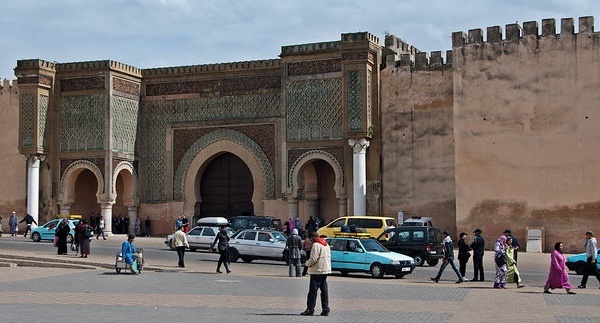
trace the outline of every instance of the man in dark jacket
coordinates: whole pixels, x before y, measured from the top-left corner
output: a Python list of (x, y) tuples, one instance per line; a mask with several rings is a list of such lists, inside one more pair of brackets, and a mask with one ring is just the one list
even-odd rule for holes
[(32, 223), (35, 223), (37, 226), (37, 223), (33, 217), (28, 213), (27, 214), (19, 223), (25, 222), (26, 223), (26, 227), (24, 235), (24, 237), (26, 237), (28, 232), (32, 230), (31, 229)]
[(454, 259), (453, 244), (448, 232), (444, 230), (443, 234), (444, 238), (443, 242), (444, 246), (444, 255), (443, 262), (438, 272), (437, 276), (430, 279), (437, 283), (441, 276), (447, 265), (450, 264), (453, 269), (458, 277), (457, 284), (467, 281), (461, 274), (455, 264)]
[(473, 281), (484, 281), (483, 259), (484, 253), (485, 241), (481, 235), (482, 231), (481, 229), (476, 229), (474, 232), (476, 236), (470, 246), (473, 251), (474, 276)]

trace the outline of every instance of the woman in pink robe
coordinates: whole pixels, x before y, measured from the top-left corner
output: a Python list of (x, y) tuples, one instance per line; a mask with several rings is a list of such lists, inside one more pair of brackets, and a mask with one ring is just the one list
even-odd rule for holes
[(577, 294), (571, 291), (573, 287), (570, 285), (569, 278), (565, 264), (565, 258), (562, 252), (563, 246), (563, 242), (557, 242), (551, 255), (551, 262), (550, 269), (547, 281), (544, 287), (544, 293), (550, 294), (549, 289), (564, 288), (568, 294)]

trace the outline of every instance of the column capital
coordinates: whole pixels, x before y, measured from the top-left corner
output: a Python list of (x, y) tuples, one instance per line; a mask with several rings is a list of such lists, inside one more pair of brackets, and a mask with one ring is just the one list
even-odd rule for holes
[(366, 153), (366, 149), (369, 147), (370, 143), (366, 138), (363, 138), (357, 139), (352, 138), (348, 140), (349, 145), (353, 148), (353, 153), (362, 153), (362, 154)]
[(41, 162), (45, 161), (46, 155), (38, 154), (32, 154), (28, 155), (23, 155), (24, 159), (29, 162), (33, 163), (39, 160)]

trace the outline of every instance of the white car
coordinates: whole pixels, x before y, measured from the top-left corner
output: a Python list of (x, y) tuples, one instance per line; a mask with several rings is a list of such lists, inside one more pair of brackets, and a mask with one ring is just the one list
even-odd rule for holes
[[(197, 249), (208, 250), (215, 239), (218, 232), (219, 232), (220, 228), (216, 227), (208, 227), (195, 227), (187, 233), (187, 238), (189, 246), (189, 251), (196, 251)], [(175, 250), (175, 248), (172, 244), (173, 235), (170, 235), (166, 238), (165, 243), (171, 250)], [(232, 236), (234, 232), (231, 228), (227, 227), (226, 230), (228, 236)]]
[(230, 261), (235, 262), (239, 258), (248, 263), (255, 259), (263, 259), (284, 261), (283, 252), (286, 246), (287, 237), (282, 232), (270, 230), (248, 229), (246, 230), (241, 230), (234, 235), (229, 242), (230, 248)]

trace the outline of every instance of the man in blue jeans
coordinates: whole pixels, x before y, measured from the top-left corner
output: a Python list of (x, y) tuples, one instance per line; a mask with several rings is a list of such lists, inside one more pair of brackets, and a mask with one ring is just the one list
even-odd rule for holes
[(467, 281), (461, 274), (455, 264), (454, 261), (453, 244), (448, 232), (444, 230), (443, 234), (444, 238), (443, 242), (444, 246), (444, 255), (443, 262), (438, 272), (437, 276), (430, 279), (437, 283), (441, 276), (447, 265), (450, 264), (455, 272), (458, 278), (456, 282), (458, 284)]

